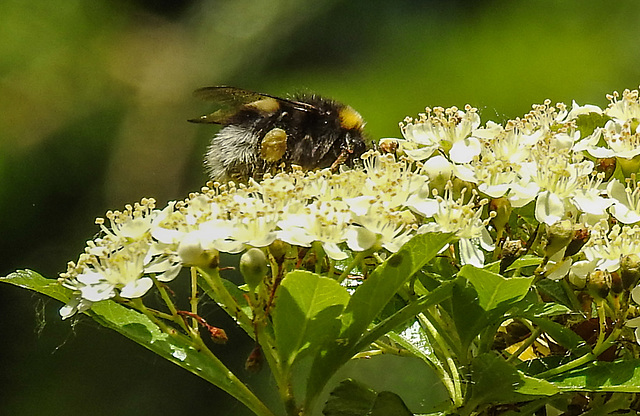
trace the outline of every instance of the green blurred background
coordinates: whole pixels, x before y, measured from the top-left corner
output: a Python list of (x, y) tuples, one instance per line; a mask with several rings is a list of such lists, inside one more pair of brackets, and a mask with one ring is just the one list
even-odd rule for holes
[[(54, 278), (97, 231), (93, 218), (145, 197), (156, 197), (160, 206), (173, 199), (180, 199), (206, 182), (200, 161), (213, 128), (184, 121), (207, 112), (209, 104), (195, 100), (190, 93), (197, 87), (226, 84), (282, 96), (292, 92), (313, 91), (350, 104), (365, 117), (370, 137), (399, 137), (398, 121), (429, 106), (475, 105), (484, 120), (502, 121), (525, 114), (532, 104), (545, 100), (607, 105), (605, 94), (640, 84), (640, 2), (633, 0), (516, 1), (238, 0), (145, 1), (3, 0), (0, 5), (0, 276), (20, 268), (30, 268)], [(180, 415), (184, 414), (247, 415), (243, 407), (213, 387), (125, 339), (85, 319), (62, 323), (57, 316), (59, 304), (15, 287), (0, 284), (0, 415)], [(232, 332), (230, 343), (216, 350), (253, 385), (270, 385), (266, 374), (248, 376), (240, 370), (253, 345), (241, 334)], [(233, 326), (217, 310), (206, 317), (228, 329)]]

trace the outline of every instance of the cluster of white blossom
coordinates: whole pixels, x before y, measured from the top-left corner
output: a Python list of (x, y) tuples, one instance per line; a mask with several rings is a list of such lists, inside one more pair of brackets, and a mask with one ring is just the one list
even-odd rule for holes
[[(579, 277), (599, 268), (615, 272), (615, 260), (623, 255), (638, 254), (638, 227), (634, 225), (640, 220), (640, 191), (634, 179), (640, 165), (640, 103), (637, 91), (627, 91), (607, 97), (612, 101), (607, 109), (589, 106), (537, 104), (524, 118), (509, 121), (502, 125), (489, 121), (483, 126), (475, 108), (429, 108), (416, 119), (407, 118), (401, 125), (403, 139), (382, 139), (398, 144), (396, 154), (371, 151), (363, 155), (363, 167), (335, 172), (326, 171), (281, 173), (247, 185), (213, 184), (179, 202), (173, 202), (160, 210), (150, 198), (119, 212), (108, 212), (109, 227), (101, 219), (102, 236), (88, 243), (85, 253), (60, 276), (63, 285), (74, 290), (77, 296), (60, 311), (65, 318), (90, 307), (92, 303), (113, 297), (136, 298), (146, 293), (156, 281), (166, 282), (175, 278), (183, 267), (204, 266), (219, 252), (240, 253), (252, 247), (263, 248), (278, 240), (303, 248), (318, 243), (333, 262), (349, 258), (348, 252), (377, 251), (395, 252), (415, 234), (436, 231), (456, 233), (459, 262), (483, 267), (486, 252), (494, 249), (489, 222), (496, 214), (487, 210), (489, 199), (503, 198), (515, 209), (535, 203), (535, 219), (548, 227), (568, 219), (596, 230), (571, 273)], [(633, 235), (633, 243), (612, 249), (622, 235)], [(606, 224), (610, 215), (626, 227), (609, 230)], [(613, 177), (603, 161), (615, 159), (619, 168)], [(603, 126), (583, 127), (579, 121), (587, 119), (599, 120)], [(609, 254), (601, 254), (603, 241)]]

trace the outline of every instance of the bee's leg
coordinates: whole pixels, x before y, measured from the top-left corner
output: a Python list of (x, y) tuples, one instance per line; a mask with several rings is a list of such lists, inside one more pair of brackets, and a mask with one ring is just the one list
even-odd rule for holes
[(350, 149), (343, 149), (338, 157), (333, 163), (330, 167), (331, 172), (333, 173), (337, 172), (339, 166), (346, 162), (348, 160), (349, 156), (353, 151)]

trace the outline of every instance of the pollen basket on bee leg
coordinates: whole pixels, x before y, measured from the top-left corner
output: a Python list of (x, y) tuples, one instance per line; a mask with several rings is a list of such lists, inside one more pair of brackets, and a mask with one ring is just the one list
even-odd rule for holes
[(284, 155), (287, 149), (287, 135), (285, 131), (279, 128), (275, 128), (266, 133), (261, 142), (260, 154), (263, 159), (268, 162), (275, 162), (281, 159)]

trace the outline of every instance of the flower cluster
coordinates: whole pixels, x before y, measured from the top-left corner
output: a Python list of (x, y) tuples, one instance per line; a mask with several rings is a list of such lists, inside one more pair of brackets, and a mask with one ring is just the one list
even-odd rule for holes
[[(429, 108), (415, 119), (407, 118), (401, 125), (403, 139), (382, 139), (379, 151), (371, 151), (362, 156), (362, 167), (334, 172), (327, 170), (311, 172), (291, 171), (244, 184), (211, 184), (181, 202), (173, 202), (158, 210), (153, 200), (145, 200), (120, 212), (108, 212), (109, 228), (101, 219), (102, 236), (88, 243), (85, 253), (60, 276), (63, 285), (74, 290), (77, 296), (60, 311), (64, 318), (87, 309), (94, 302), (115, 297), (134, 298), (144, 295), (155, 283), (172, 281), (183, 267), (207, 267), (220, 252), (241, 253), (251, 248), (266, 248), (277, 242), (300, 248), (319, 247), (332, 265), (351, 258), (353, 253), (394, 253), (415, 234), (436, 231), (454, 233), (458, 239), (451, 252), (459, 263), (484, 267), (486, 255), (515, 236), (503, 234), (514, 209), (531, 207), (532, 219), (547, 229), (562, 226), (587, 228), (592, 236), (583, 249), (569, 253), (563, 248), (549, 258), (549, 265), (555, 265), (554, 278), (584, 279), (595, 270), (617, 271), (621, 256), (639, 255), (638, 232), (633, 224), (640, 222), (640, 189), (635, 177), (640, 165), (640, 103), (638, 91), (611, 94), (609, 107), (552, 105), (548, 100), (524, 116), (501, 125), (488, 120), (483, 126), (476, 108)], [(610, 228), (611, 219), (627, 225)], [(393, 153), (380, 153), (389, 148)]]

